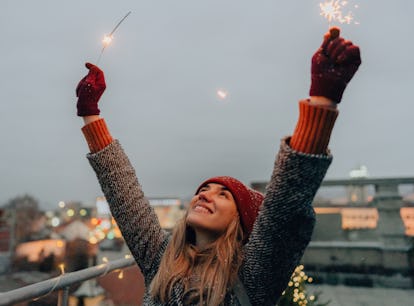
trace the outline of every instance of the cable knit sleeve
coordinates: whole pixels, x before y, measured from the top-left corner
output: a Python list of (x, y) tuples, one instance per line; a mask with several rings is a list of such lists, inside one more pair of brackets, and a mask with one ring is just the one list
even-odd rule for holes
[(266, 189), (265, 198), (258, 215), (249, 241), (245, 247), (245, 258), (240, 272), (240, 276), (253, 305), (275, 305), (277, 300), (285, 289), (288, 281), (294, 269), (298, 264), (311, 238), (315, 220), (315, 216), (312, 206), (313, 199), (323, 179), (332, 159), (330, 155), (314, 155), (297, 152), (292, 150), (289, 145), (290, 138), (285, 138), (282, 142), (275, 164), (271, 179)]
[(312, 205), (313, 199), (321, 183), (332, 160), (332, 157), (327, 149), (330, 137), (338, 112), (328, 108), (310, 104), (308, 100), (303, 100), (298, 104), (300, 109), (298, 122), (292, 137), (287, 137), (283, 139), (276, 159), (270, 181), (266, 188), (265, 197), (254, 225), (252, 233), (248, 242), (245, 246), (245, 256), (240, 272), (240, 276), (245, 286), (252, 305), (275, 305), (284, 290), (295, 268), (299, 263), (311, 238), (315, 222), (315, 215)]
[(144, 194), (136, 176), (135, 171), (126, 155), (117, 140), (115, 140), (101, 150), (95, 153), (88, 154), (88, 159), (97, 176), (103, 192), (110, 206), (111, 212), (117, 223), (130, 250), (142, 272), (145, 278), (146, 286), (150, 283), (155, 274), (158, 269), (161, 258), (168, 243), (168, 234), (161, 228), (157, 217)]

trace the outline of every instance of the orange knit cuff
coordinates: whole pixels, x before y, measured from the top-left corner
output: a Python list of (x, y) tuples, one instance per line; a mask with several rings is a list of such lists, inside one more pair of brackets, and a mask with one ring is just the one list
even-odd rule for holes
[(309, 103), (309, 100), (302, 100), (299, 104), (299, 118), (294, 132), (291, 138), (290, 147), (296, 151), (312, 154), (323, 154), (327, 152), (330, 136), (334, 126), (335, 121), (338, 115), (338, 110), (312, 104)]
[(88, 144), (91, 153), (95, 153), (101, 150), (111, 143), (113, 139), (109, 131), (103, 118), (101, 118), (86, 125), (82, 127), (82, 131)]

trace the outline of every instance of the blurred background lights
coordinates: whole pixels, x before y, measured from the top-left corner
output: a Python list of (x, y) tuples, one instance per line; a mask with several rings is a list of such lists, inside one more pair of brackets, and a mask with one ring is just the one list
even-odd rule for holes
[(107, 238), (111, 240), (115, 238), (115, 235), (113, 231), (109, 232), (108, 231)]
[(62, 246), (63, 248), (64, 244), (62, 240), (58, 240), (56, 243), (57, 247), (61, 248)]
[(89, 238), (89, 243), (93, 244), (97, 244), (98, 242), (98, 241), (97, 237), (92, 236), (92, 237)]
[(60, 225), (60, 219), (57, 217), (53, 217), (51, 220), (51, 225), (54, 227), (56, 227)]
[(48, 211), (45, 213), (46, 217), (51, 218), (54, 216), (54, 212), (52, 211)]
[(102, 229), (110, 229), (111, 227), (111, 221), (107, 220), (102, 220), (101, 224), (100, 224)]
[(99, 224), (99, 220), (96, 218), (91, 218), (90, 221), (93, 226), (95, 226)]
[(74, 216), (75, 212), (73, 209), (68, 209), (67, 212), (67, 216), (71, 217)]

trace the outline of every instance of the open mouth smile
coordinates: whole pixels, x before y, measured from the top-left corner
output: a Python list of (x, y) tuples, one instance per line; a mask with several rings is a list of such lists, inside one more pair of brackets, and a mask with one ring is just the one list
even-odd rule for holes
[(206, 214), (212, 214), (213, 212), (210, 208), (205, 205), (201, 204), (196, 204), (193, 209), (196, 212)]

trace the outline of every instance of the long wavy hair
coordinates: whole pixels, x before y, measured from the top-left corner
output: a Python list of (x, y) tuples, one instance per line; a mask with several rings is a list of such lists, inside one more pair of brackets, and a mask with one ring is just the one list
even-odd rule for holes
[(225, 232), (215, 241), (205, 248), (201, 250), (195, 247), (195, 233), (193, 229), (186, 224), (187, 213), (178, 223), (173, 232), (171, 240), (161, 261), (159, 269), (151, 283), (150, 290), (152, 297), (166, 303), (172, 295), (173, 288), (177, 283), (181, 283), (184, 288), (184, 293), (185, 301), (193, 303), (197, 301), (199, 305), (220, 305), (224, 300), (228, 289), (232, 288), (237, 278), (237, 274), (242, 261), (242, 251), (243, 231), (238, 216), (233, 220)]

